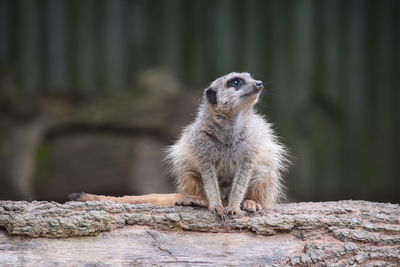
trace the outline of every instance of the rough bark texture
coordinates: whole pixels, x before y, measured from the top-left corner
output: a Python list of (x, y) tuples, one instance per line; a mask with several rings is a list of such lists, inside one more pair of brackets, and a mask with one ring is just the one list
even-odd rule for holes
[(400, 207), (396, 204), (386, 204), (361, 201), (343, 201), (335, 202), (282, 204), (262, 212), (251, 214), (246, 213), (224, 222), (204, 209), (187, 207), (165, 207), (94, 202), (70, 202), (63, 204), (52, 202), (22, 202), (0, 201), (0, 232), (0, 266), (29, 265), (36, 264), (41, 266), (61, 264), (118, 265), (160, 265), (183, 266), (193, 264), (197, 266), (220, 265), (311, 265), (341, 266), (350, 265), (395, 266), (400, 265)]

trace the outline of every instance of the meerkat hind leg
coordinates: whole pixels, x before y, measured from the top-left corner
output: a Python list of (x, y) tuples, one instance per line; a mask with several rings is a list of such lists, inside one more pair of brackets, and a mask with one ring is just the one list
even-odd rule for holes
[(260, 211), (262, 208), (260, 204), (259, 204), (255, 201), (250, 199), (246, 199), (242, 204), (242, 209), (247, 211), (249, 212), (253, 212)]
[(263, 181), (257, 182), (250, 184), (248, 193), (241, 205), (243, 210), (250, 212), (254, 212), (262, 210), (264, 208), (271, 206), (275, 202), (277, 190), (273, 188), (272, 184), (265, 180)]
[(175, 201), (175, 205), (180, 206), (189, 206), (208, 207), (209, 204), (207, 199), (204, 194), (203, 185), (200, 177), (195, 176), (191, 175), (184, 175), (179, 181), (178, 186), (178, 190), (183, 196)]

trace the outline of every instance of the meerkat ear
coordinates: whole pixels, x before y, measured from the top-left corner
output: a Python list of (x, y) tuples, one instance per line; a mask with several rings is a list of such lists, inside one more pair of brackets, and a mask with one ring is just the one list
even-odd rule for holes
[(209, 103), (215, 105), (213, 104), (217, 104), (217, 99), (216, 90), (213, 89), (215, 88), (210, 87), (205, 90), (206, 96), (207, 99)]

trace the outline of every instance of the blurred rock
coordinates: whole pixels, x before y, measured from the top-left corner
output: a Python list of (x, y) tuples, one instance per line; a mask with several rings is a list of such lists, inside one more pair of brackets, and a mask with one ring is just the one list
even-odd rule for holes
[(142, 137), (138, 137), (133, 140), (132, 139), (135, 151), (135, 159), (130, 169), (128, 176), (128, 187), (137, 194), (158, 193), (173, 192), (173, 188), (167, 176), (166, 167), (161, 165), (163, 154), (164, 144), (149, 137), (144, 136)]
[(139, 73), (129, 90), (106, 93), (87, 100), (51, 95), (40, 95), (35, 111), (37, 118), (46, 118), (46, 123), (34, 118), (29, 118), (21, 122), (10, 118), (10, 125), (14, 125), (0, 141), (0, 158), (3, 159), (0, 168), (0, 184), (7, 190), (7, 195), (0, 190), (0, 197), (10, 199), (38, 199), (64, 201), (67, 195), (73, 192), (85, 191), (92, 193), (117, 195), (171, 192), (172, 188), (161, 162), (163, 148), (177, 138), (183, 126), (191, 121), (196, 111), (203, 90), (194, 91), (185, 89), (175, 78), (162, 69), (157, 68)]
[(43, 133), (48, 125), (44, 118), (35, 118), (24, 123), (15, 123), (3, 137), (0, 149), (0, 179), (2, 186), (0, 193), (12, 199), (32, 199), (34, 195), (33, 190), (33, 184), (32, 180), (35, 170), (35, 157), (37, 148), (40, 146), (43, 138)]
[(168, 181), (161, 168), (160, 160), (162, 144), (154, 139), (143, 137), (136, 137), (101, 134), (82, 134), (78, 135), (66, 136), (42, 145), (43, 154), (37, 169), (35, 190), (37, 198), (63, 201), (69, 193), (83, 191), (96, 193), (117, 195), (126, 194), (141, 194), (155, 192), (168, 192)]
[(138, 127), (148, 129), (162, 129), (165, 136), (176, 136), (176, 124), (181, 125), (190, 118), (187, 115), (193, 114), (198, 104), (198, 100), (201, 96), (202, 90), (195, 94), (189, 90), (184, 90), (182, 85), (172, 76), (166, 71), (160, 68), (157, 68), (139, 73), (134, 84), (131, 86), (135, 89), (122, 92), (115, 94), (106, 94), (87, 104), (78, 108), (72, 113), (71, 120), (81, 122), (90, 123), (119, 125), (129, 127)]

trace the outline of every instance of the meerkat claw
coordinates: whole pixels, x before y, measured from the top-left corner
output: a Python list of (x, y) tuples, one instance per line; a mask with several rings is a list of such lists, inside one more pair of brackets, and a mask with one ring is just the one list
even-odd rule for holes
[(225, 207), (224, 210), (224, 214), (228, 216), (232, 215), (236, 215), (240, 212), (240, 208), (238, 207)]
[(209, 209), (213, 214), (217, 215), (224, 220), (224, 207), (223, 209), (222, 205), (218, 205), (218, 206), (209, 207)]

